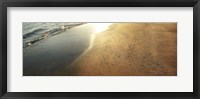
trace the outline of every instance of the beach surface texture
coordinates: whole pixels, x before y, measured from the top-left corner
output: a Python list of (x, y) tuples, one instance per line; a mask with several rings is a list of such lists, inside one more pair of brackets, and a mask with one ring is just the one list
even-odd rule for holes
[(96, 34), (93, 42), (92, 43), (91, 48), (87, 49), (74, 61), (69, 65), (68, 65), (63, 69), (54, 73), (54, 75), (66, 75), (89, 76), (176, 76), (177, 74), (177, 23), (113, 23), (108, 29), (100, 33)]

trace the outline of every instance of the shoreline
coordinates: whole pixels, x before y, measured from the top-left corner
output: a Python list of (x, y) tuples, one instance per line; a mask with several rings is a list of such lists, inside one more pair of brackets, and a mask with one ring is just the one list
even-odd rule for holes
[[(66, 68), (65, 67), (65, 66), (70, 64), (76, 59), (88, 48), (89, 44), (90, 37), (92, 29), (86, 24), (84, 25), (78, 26), (70, 29), (58, 35), (50, 37), (49, 38), (37, 43), (33, 45), (27, 50), (23, 50), (23, 76), (60, 76), (54, 73), (57, 72), (59, 72)], [(84, 33), (84, 35), (81, 34)]]

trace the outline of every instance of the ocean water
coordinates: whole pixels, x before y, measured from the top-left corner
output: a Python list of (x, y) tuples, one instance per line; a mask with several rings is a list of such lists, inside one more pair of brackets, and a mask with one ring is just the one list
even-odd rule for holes
[(24, 22), (22, 23), (23, 27), (23, 35), (26, 34), (31, 33), (38, 30), (41, 30), (37, 32), (41, 33), (42, 32), (43, 32), (57, 28), (58, 28), (64, 25), (73, 24), (77, 24), (75, 23), (68, 23), (54, 22), (50, 23), (52, 22), (47, 23), (47, 22), (42, 23), (44, 22)]
[[(81, 24), (79, 23), (68, 23), (54, 22), (50, 23), (52, 22), (48, 23), (44, 22), (45, 23), (41, 22), (24, 22), (22, 23), (23, 27), (23, 45), (25, 48), (25, 44), (28, 42), (32, 41), (36, 40), (35, 41), (45, 35), (44, 34), (44, 33), (53, 32), (51, 33), (55, 32), (54, 33), (59, 31), (59, 29), (63, 26), (77, 24)], [(39, 39), (38, 41), (40, 41)]]

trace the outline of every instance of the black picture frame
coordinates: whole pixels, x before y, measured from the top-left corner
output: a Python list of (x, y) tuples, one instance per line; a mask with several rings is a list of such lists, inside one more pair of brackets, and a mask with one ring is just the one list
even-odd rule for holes
[[(2, 99), (44, 99), (49, 98), (68, 99), (79, 99), (83, 98), (85, 99), (90, 98), (88, 99), (97, 98), (102, 99), (115, 98), (140, 99), (199, 99), (200, 91), (199, 92), (200, 75), (200, 71), (198, 59), (199, 59), (199, 51), (200, 27), (200, 4), (199, 0), (1, 0), (0, 3), (0, 38), (1, 38), (0, 43), (0, 64), (0, 95)], [(193, 92), (7, 92), (7, 49), (7, 7), (193, 7)]]

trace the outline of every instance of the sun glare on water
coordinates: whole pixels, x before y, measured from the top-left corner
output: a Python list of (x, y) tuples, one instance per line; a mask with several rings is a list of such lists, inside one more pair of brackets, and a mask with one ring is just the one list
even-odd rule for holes
[(95, 28), (95, 34), (100, 33), (108, 29), (109, 27), (112, 23), (91, 23)]

